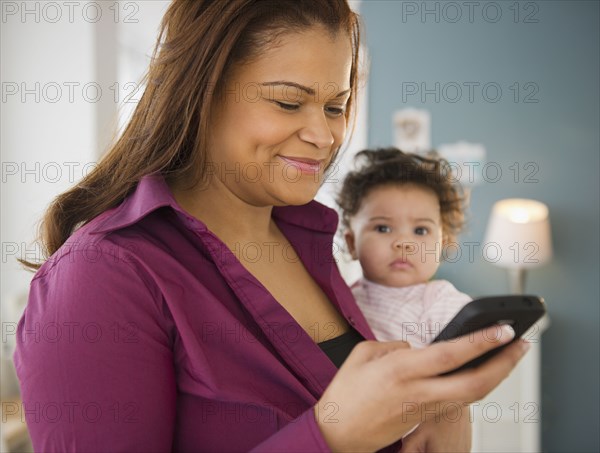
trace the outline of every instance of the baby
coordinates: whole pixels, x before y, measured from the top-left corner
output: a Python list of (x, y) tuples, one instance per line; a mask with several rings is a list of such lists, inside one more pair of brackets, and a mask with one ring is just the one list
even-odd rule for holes
[(460, 292), (446, 280), (431, 280), (439, 266), (443, 247), (454, 241), (464, 222), (464, 200), (454, 184), (446, 162), (404, 153), (394, 148), (365, 150), (358, 153), (355, 159), (362, 159), (365, 163), (345, 178), (338, 202), (341, 208), (346, 243), (353, 259), (359, 259), (364, 276), (352, 286), (353, 293), (377, 339), (382, 341), (397, 340), (408, 341), (413, 348), (420, 348), (431, 342), (465, 304), (471, 301), (470, 297)]

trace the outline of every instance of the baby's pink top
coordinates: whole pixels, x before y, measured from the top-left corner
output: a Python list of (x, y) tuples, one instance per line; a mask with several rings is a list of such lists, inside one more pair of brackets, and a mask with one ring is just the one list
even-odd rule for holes
[(445, 280), (436, 280), (421, 284), (398, 288), (381, 285), (362, 278), (351, 287), (357, 302), (375, 335), (378, 340), (383, 341), (401, 340), (409, 342), (412, 348), (420, 348), (430, 343), (452, 319), (464, 305), (472, 300), (469, 296), (459, 291), (449, 282)]

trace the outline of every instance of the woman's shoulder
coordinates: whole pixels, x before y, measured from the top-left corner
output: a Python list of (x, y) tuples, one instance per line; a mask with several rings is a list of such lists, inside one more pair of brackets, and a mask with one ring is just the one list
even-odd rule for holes
[[(130, 194), (117, 205), (103, 212), (76, 229), (60, 248), (41, 267), (34, 278), (39, 278), (59, 268), (70, 268), (68, 264), (76, 260), (80, 266), (98, 268), (103, 264), (113, 263), (119, 266), (135, 262), (135, 256), (146, 252), (164, 241), (176, 236), (177, 222), (187, 221), (173, 197), (163, 176), (157, 173), (143, 176)], [(169, 247), (163, 247), (166, 251)]]
[(170, 325), (170, 316), (165, 307), (163, 289), (152, 268), (157, 270), (166, 263), (160, 255), (150, 267), (144, 263), (144, 258), (154, 246), (152, 238), (140, 222), (118, 230), (94, 235), (94, 226), (102, 220), (103, 215), (79, 229), (48, 259), (35, 275), (30, 284), (27, 312), (30, 319), (47, 320), (50, 316), (61, 320), (88, 319), (101, 324), (103, 329), (120, 319), (135, 322), (141, 325)]
[(63, 277), (77, 273), (91, 271), (98, 275), (105, 273), (124, 272), (127, 268), (135, 270), (140, 259), (150, 248), (155, 248), (160, 238), (169, 228), (168, 214), (161, 212), (155, 212), (132, 224), (118, 228), (106, 230), (104, 226), (119, 213), (119, 207), (115, 207), (104, 212), (76, 230), (55, 253), (48, 258), (36, 273), (33, 280), (44, 278), (54, 274), (59, 274)]

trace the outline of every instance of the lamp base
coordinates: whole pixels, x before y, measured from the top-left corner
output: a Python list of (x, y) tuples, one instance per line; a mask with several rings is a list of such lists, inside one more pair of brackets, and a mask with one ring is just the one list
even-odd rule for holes
[(509, 276), (509, 280), (510, 290), (512, 294), (523, 294), (525, 285), (525, 270), (522, 268), (512, 268), (508, 270)]

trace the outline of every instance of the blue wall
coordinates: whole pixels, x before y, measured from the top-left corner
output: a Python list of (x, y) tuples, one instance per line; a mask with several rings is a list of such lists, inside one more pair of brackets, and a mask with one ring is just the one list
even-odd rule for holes
[[(487, 150), (487, 160), (498, 164), (503, 172), (498, 182), (478, 185), (472, 193), (469, 227), (460, 240), (482, 242), (487, 220), (493, 203), (501, 198), (520, 197), (537, 199), (549, 205), (556, 256), (551, 263), (528, 273), (527, 291), (545, 296), (551, 319), (551, 328), (544, 334), (543, 351), (542, 411), (543, 449), (550, 452), (599, 451), (599, 359), (600, 355), (599, 234), (599, 154), (599, 84), (599, 3), (594, 1), (477, 2), (470, 17), (469, 6), (462, 2), (414, 2), (365, 0), (361, 5), (371, 63), (369, 86), (369, 146), (380, 146), (394, 143), (391, 120), (394, 110), (409, 106), (428, 109), (432, 116), (432, 145), (462, 140), (484, 144)], [(479, 252), (471, 261), (465, 252), (459, 262), (442, 266), (439, 276), (450, 279), (463, 291), (477, 295), (509, 292), (504, 270), (485, 262)], [(408, 95), (406, 82), (434, 90), (423, 99), (419, 95)], [(533, 177), (537, 182), (524, 182), (532, 167), (523, 168), (531, 161), (540, 169)], [(470, 100), (466, 82), (479, 82)], [(522, 167), (517, 179), (510, 166), (516, 162)], [(496, 85), (502, 89), (502, 95), (493, 103)], [(435, 99), (435, 82), (440, 82), (439, 99)], [(463, 87), (462, 96), (458, 96), (453, 82)], [(485, 94), (481, 88), (489, 82), (488, 90)], [(424, 10), (435, 11), (422, 17)]]

